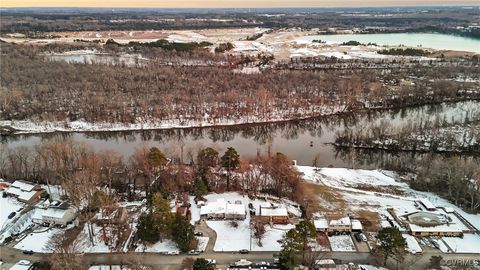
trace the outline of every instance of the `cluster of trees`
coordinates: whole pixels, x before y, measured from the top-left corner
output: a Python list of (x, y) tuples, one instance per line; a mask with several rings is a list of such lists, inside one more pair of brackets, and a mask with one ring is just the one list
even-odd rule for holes
[(137, 237), (145, 243), (154, 243), (168, 239), (172, 239), (180, 250), (185, 252), (197, 248), (197, 242), (194, 236), (194, 228), (187, 219), (178, 213), (172, 213), (169, 201), (165, 199), (161, 193), (154, 193), (149, 199), (149, 212), (142, 214), (139, 218), (137, 228)]
[[(113, 190), (132, 199), (136, 196), (138, 188), (143, 188), (148, 198), (159, 191), (164, 198), (183, 192), (191, 192), (200, 197), (209, 192), (240, 191), (245, 194), (265, 193), (280, 197), (296, 198), (301, 178), (289, 158), (280, 153), (260, 155), (252, 159), (242, 159), (234, 148), (228, 148), (222, 156), (213, 148), (200, 149), (195, 157), (193, 153), (190, 154), (190, 165), (184, 164), (183, 159), (169, 159), (157, 148), (140, 147), (127, 159), (114, 150), (96, 151), (89, 145), (66, 139), (64, 140), (46, 140), (32, 148), (23, 147), (11, 148), (2, 145), (0, 149), (0, 177), (6, 179), (22, 179), (49, 184), (61, 185), (74, 205), (80, 207), (83, 202), (92, 202), (92, 208), (97, 208), (95, 201), (109, 202)], [(98, 186), (105, 186), (107, 191), (105, 195), (98, 194)]]
[(447, 119), (446, 115), (436, 117), (432, 120), (425, 120), (419, 119), (419, 121), (406, 123), (405, 125), (397, 125), (385, 120), (378, 123), (374, 123), (365, 128), (363, 124), (361, 128), (348, 128), (336, 134), (335, 143), (336, 147), (350, 147), (370, 149), (381, 149), (391, 151), (437, 152), (448, 153), (465, 153), (474, 154), (480, 152), (480, 126), (478, 122), (480, 119), (480, 111), (473, 109), (468, 109), (455, 117), (462, 119), (454, 120)]
[(299, 265), (303, 265), (308, 267), (308, 269), (315, 269), (315, 262), (328, 254), (324, 252), (315, 251), (315, 245), (312, 246), (312, 242), (316, 244), (316, 230), (314, 224), (308, 220), (302, 220), (295, 227), (286, 233), (282, 240), (282, 248), (279, 254), (279, 262), (282, 269), (289, 270), (293, 270)]
[(412, 56), (426, 56), (430, 54), (430, 52), (426, 50), (413, 48), (392, 48), (388, 49), (381, 50), (377, 53), (381, 54), (388, 55), (393, 55)]
[(170, 42), (164, 39), (160, 39), (152, 42), (141, 42), (131, 41), (127, 44), (124, 45), (116, 42), (112, 39), (108, 39), (105, 44), (107, 46), (111, 45), (120, 46), (136, 49), (140, 47), (159, 48), (169, 51), (186, 52), (204, 48), (213, 44), (208, 42), (203, 41), (199, 43), (195, 42), (180, 43), (176, 42)]
[[(92, 123), (104, 122), (129, 124), (153, 121), (172, 120), (183, 123), (190, 121), (208, 121), (212, 123), (223, 119), (257, 121), (313, 116), (340, 111), (350, 111), (368, 108), (389, 108), (479, 97), (478, 84), (452, 81), (459, 73), (475, 78), (480, 74), (477, 67), (466, 66), (421, 68), (381, 70), (366, 69), (354, 70), (326, 70), (320, 71), (268, 70), (258, 74), (238, 74), (227, 68), (214, 66), (200, 67), (167, 66), (148, 63), (141, 67), (112, 66), (97, 64), (88, 65), (46, 61), (28, 46), (1, 44), (2, 53), (1, 58), (2, 64), (0, 100), (0, 118), (7, 120), (64, 121), (67, 126), (69, 121), (82, 120)], [(401, 80), (413, 80), (415, 84), (405, 84)], [(268, 58), (260, 60), (268, 62)]]

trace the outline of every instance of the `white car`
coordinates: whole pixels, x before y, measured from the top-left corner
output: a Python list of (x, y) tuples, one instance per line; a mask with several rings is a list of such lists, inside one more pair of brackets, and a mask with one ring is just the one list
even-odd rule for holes
[(205, 259), (208, 263), (212, 265), (216, 265), (216, 260), (214, 259)]
[(181, 253), (178, 251), (169, 251), (165, 254), (170, 255), (178, 255)]

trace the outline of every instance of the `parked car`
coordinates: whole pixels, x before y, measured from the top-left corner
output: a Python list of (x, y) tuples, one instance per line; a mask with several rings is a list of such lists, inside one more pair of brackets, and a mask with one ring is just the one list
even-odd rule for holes
[(204, 259), (211, 265), (216, 265), (216, 260), (214, 259)]
[(178, 251), (169, 251), (165, 254), (170, 255), (178, 255), (181, 253)]
[(12, 212), (8, 215), (8, 219), (12, 219), (16, 214), (16, 212)]
[(30, 255), (34, 254), (35, 253), (31, 250), (25, 250), (24, 249), (23, 254)]
[(355, 239), (359, 242), (366, 242), (367, 240), (366, 236), (362, 233), (358, 233), (354, 234)]
[(246, 249), (243, 249), (239, 250), (239, 253), (244, 254), (248, 254), (249, 252), (250, 251)]
[(200, 251), (196, 250), (191, 250), (187, 252), (187, 255), (199, 255), (200, 253)]
[(196, 231), (195, 233), (194, 231), (194, 235), (197, 236), (203, 236), (203, 233), (201, 232)]

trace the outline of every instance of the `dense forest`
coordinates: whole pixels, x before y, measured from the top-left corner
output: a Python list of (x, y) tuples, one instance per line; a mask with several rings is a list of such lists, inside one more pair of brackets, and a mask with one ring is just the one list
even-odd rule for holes
[[(378, 69), (365, 68), (315, 71), (266, 69), (259, 74), (246, 74), (234, 72), (233, 67), (212, 65), (207, 67), (175, 65), (167, 66), (153, 62), (138, 66), (91, 64), (73, 64), (49, 61), (34, 47), (2, 43), (0, 60), (2, 64), (0, 101), (0, 119), (5, 120), (64, 121), (66, 126), (71, 121), (81, 120), (91, 123), (119, 123), (128, 124), (167, 120), (174, 120), (187, 124), (191, 121), (207, 121), (213, 123), (226, 119), (240, 122), (303, 118), (319, 115), (380, 108), (392, 108), (449, 101), (476, 99), (480, 98), (480, 90), (477, 81), (480, 73), (479, 67), (466, 60), (446, 63), (423, 65), (410, 64), (406, 68)], [(197, 49), (192, 52), (167, 52), (163, 49), (142, 47), (137, 50), (148, 50), (151, 56), (158, 59), (167, 54), (182, 59), (192, 55), (209, 60), (233, 62), (236, 58), (219, 57), (214, 54)], [(459, 81), (459, 77), (469, 79)], [(241, 59), (235, 63), (242, 63)]]

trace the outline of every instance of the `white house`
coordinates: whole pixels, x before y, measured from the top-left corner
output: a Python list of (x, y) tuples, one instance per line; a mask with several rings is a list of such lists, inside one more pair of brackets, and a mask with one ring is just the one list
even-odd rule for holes
[(238, 203), (232, 203), (225, 201), (222, 197), (216, 201), (206, 203), (205, 205), (201, 207), (200, 212), (200, 216), (205, 218), (212, 219), (224, 219), (222, 218), (231, 219), (246, 219), (246, 209), (244, 204)]
[(70, 207), (68, 203), (63, 203), (57, 206), (52, 206), (46, 209), (37, 209), (32, 217), (32, 221), (36, 223), (54, 225), (66, 226), (70, 222), (74, 220), (76, 216), (76, 210)]

